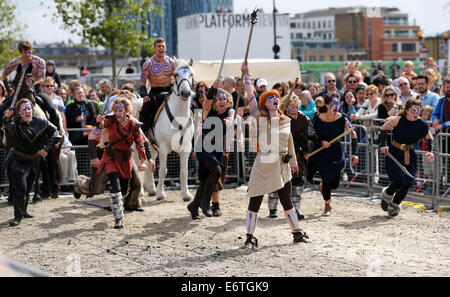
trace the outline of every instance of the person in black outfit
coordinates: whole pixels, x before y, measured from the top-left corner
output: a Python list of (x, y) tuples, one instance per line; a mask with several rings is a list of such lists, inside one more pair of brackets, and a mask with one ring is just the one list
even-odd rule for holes
[(61, 80), (59, 75), (56, 71), (55, 61), (49, 60), (46, 64), (46, 72), (45, 77), (52, 77), (55, 81), (57, 84), (59, 89), (61, 86)]
[(27, 212), (28, 201), (27, 200), (35, 175), (33, 166), (37, 156), (47, 157), (49, 151), (61, 141), (61, 137), (58, 132), (58, 129), (52, 123), (45, 119), (33, 117), (33, 105), (31, 101), (27, 99), (21, 99), (15, 106), (14, 111), (10, 109), (5, 112), (3, 122), (5, 127), (12, 136), (13, 141), (13, 145), (5, 162), (11, 182), (10, 186), (14, 188), (13, 200), (14, 206), (14, 217), (9, 223), (10, 226), (18, 226), (21, 222), (22, 218), (32, 218), (33, 216)]

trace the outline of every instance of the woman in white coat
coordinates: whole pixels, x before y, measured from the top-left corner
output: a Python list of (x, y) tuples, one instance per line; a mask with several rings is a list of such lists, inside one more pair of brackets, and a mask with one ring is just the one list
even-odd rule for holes
[(257, 247), (258, 241), (253, 235), (256, 227), (258, 212), (265, 194), (277, 191), (279, 198), (284, 210), (287, 221), (292, 230), (293, 238), (294, 243), (303, 242), (310, 242), (309, 237), (300, 228), (296, 212), (291, 200), (292, 184), (291, 186), (292, 172), (297, 174), (298, 170), (292, 136), (290, 132), (290, 119), (279, 111), (280, 101), (280, 94), (275, 90), (268, 91), (261, 94), (258, 103), (255, 97), (253, 88), (247, 65), (243, 63), (242, 70), (245, 74), (245, 89), (249, 99), (248, 105), (250, 113), (257, 120), (258, 134), (258, 143), (259, 149), (251, 171), (247, 195), (250, 199), (247, 214), (247, 238), (243, 247), (246, 249)]

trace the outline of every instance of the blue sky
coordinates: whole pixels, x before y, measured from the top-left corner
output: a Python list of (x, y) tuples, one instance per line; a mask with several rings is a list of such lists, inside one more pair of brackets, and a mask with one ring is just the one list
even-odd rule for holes
[[(295, 0), (275, 0), (276, 5), (280, 13), (300, 13), (309, 11), (315, 9), (322, 9), (330, 7), (359, 6), (380, 6), (397, 7), (409, 14), (410, 23), (415, 19), (417, 24), (422, 28), (425, 36), (435, 35), (442, 32), (450, 29), (450, 0), (429, 0), (425, 1), (417, 0), (340, 0), (323, 0), (317, 1)], [(50, 4), (54, 1), (48, 0), (15, 0), (18, 4), (19, 18), (28, 25), (26, 32), (26, 36), (30, 41), (34, 41), (39, 43), (52, 42), (71, 39), (76, 42), (81, 41), (79, 37), (61, 29), (60, 28), (61, 23), (52, 24), (50, 16), (54, 10), (49, 11), (40, 5), (41, 1)], [(273, 0), (234, 0), (234, 6), (235, 12), (242, 12), (246, 9), (251, 10), (256, 6), (263, 8), (265, 12), (272, 12)]]

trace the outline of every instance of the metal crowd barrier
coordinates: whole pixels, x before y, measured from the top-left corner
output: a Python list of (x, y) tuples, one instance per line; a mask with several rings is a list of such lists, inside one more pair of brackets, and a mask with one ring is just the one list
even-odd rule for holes
[[(350, 156), (352, 156), (350, 134), (341, 140), (346, 156), (346, 163), (344, 171), (345, 179), (341, 182), (341, 186), (346, 188), (355, 187), (365, 189), (366, 195), (372, 199), (389, 183), (388, 177), (385, 168), (385, 157), (379, 151), (378, 137), (383, 120), (378, 119), (370, 122), (369, 126), (354, 124), (358, 138), (358, 149), (356, 153), (359, 157), (359, 163), (355, 166), (351, 167)], [(417, 157), (417, 171), (415, 183), (409, 194), (430, 197), (432, 201), (432, 209), (436, 209), (441, 201), (450, 201), (450, 133), (438, 133), (435, 137), (436, 148), (434, 164), (428, 163), (425, 159), (426, 151), (415, 150)], [(244, 152), (239, 152), (237, 141), (234, 141), (234, 151), (229, 153), (229, 160), (227, 176), (225, 183), (226, 187), (232, 187), (242, 183), (248, 183), (252, 166), (257, 154), (253, 145), (246, 134)], [(66, 147), (75, 151), (77, 160), (77, 170), (79, 175), (90, 176), (90, 159), (87, 145)], [(179, 186), (179, 157), (175, 152), (168, 155), (167, 167), (169, 169), (165, 180), (173, 183), (167, 188), (175, 188)], [(188, 164), (188, 181), (189, 185), (197, 184), (198, 161), (190, 156)], [(5, 168), (3, 168), (7, 153), (6, 149), (0, 149), (0, 188), (8, 187), (8, 180)], [(155, 182), (158, 182), (159, 157), (156, 161)], [(87, 129), (68, 129), (69, 132), (82, 131)], [(67, 183), (63, 185), (73, 185), (73, 183)]]

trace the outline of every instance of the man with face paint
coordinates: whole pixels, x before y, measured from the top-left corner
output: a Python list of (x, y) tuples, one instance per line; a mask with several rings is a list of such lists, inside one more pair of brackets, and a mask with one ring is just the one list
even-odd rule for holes
[[(131, 102), (124, 97), (119, 97), (112, 102), (112, 112), (105, 117), (101, 116), (97, 116), (97, 128), (106, 129), (109, 137), (109, 143), (105, 150), (97, 170), (97, 174), (101, 174), (102, 170), (105, 169), (111, 186), (110, 201), (115, 220), (115, 229), (119, 229), (123, 228), (123, 201), (122, 197), (128, 193), (130, 180), (132, 177), (132, 166), (133, 162), (131, 145), (134, 141), (138, 152), (140, 161), (139, 171), (146, 171), (146, 157), (145, 144), (146, 140), (140, 127), (140, 123), (130, 115), (132, 109)], [(153, 161), (150, 161), (153, 171), (155, 167)]]
[(27, 212), (28, 201), (27, 196), (29, 195), (35, 175), (33, 167), (38, 155), (46, 157), (51, 149), (57, 145), (61, 140), (58, 129), (46, 119), (38, 118), (33, 116), (33, 107), (32, 102), (27, 99), (21, 99), (14, 108), (6, 111), (3, 120), (4, 125), (12, 137), (13, 141), (13, 145), (6, 159), (5, 166), (7, 168), (10, 182), (10, 186), (13, 190), (14, 217), (9, 223), (10, 226), (18, 226), (23, 218), (32, 218), (33, 216)]
[[(322, 216), (331, 216), (331, 190), (338, 188), (340, 180), (341, 173), (345, 166), (345, 155), (339, 140), (331, 144), (328, 142), (352, 127), (348, 119), (337, 111), (341, 102), (339, 94), (335, 93), (331, 93), (326, 95), (324, 99), (325, 105), (320, 108), (320, 114), (313, 122), (313, 130), (315, 134), (315, 143), (313, 151), (323, 146), (323, 150), (308, 159), (308, 180), (312, 183), (313, 176), (318, 171), (320, 174), (322, 181), (319, 188), (325, 202), (325, 208)], [(358, 163), (359, 159), (356, 155), (357, 149), (357, 135), (353, 130), (351, 141), (351, 150), (352, 152), (351, 161), (353, 167)]]
[[(416, 98), (410, 98), (406, 103), (404, 110), (401, 111), (398, 116), (390, 117), (384, 124), (381, 129), (380, 141), (381, 145), (380, 151), (385, 155), (388, 150), (394, 158), (402, 164), (411, 175), (415, 176), (417, 171), (417, 157), (414, 150), (414, 144), (424, 138), (429, 151), (425, 156), (429, 162), (434, 162), (434, 141), (428, 126), (425, 121), (420, 118), (420, 113), (422, 104), (420, 100)], [(414, 179), (405, 174), (395, 162), (390, 158), (386, 156), (385, 166), (390, 182), (389, 186), (384, 188), (381, 193), (381, 207), (383, 211), (387, 211), (390, 217), (394, 217), (398, 215), (401, 209), (401, 203), (414, 183)], [(388, 145), (387, 134), (387, 130), (393, 130), (393, 139)]]
[[(149, 128), (153, 127), (154, 116), (156, 112), (161, 105), (164, 99), (158, 95), (164, 92), (171, 93), (172, 78), (175, 68), (174, 60), (166, 55), (166, 41), (162, 38), (157, 38), (154, 43), (155, 55), (145, 61), (142, 67), (139, 85), (139, 94), (144, 100), (144, 102), (138, 119), (143, 123), (142, 129), (146, 135), (148, 132)], [(147, 90), (147, 84), (151, 88), (149, 94)]]
[[(298, 174), (294, 174), (292, 180), (292, 190), (291, 199), (299, 220), (304, 219), (304, 217), (300, 212), (301, 194), (305, 185), (305, 181), (303, 177), (307, 175), (306, 162), (305, 158), (309, 152), (308, 129), (310, 122), (309, 118), (298, 109), (302, 101), (294, 94), (290, 97), (286, 95), (282, 100), (280, 110), (291, 119), (291, 133), (293, 137), (295, 152), (299, 168)], [(268, 195), (269, 216), (273, 218), (277, 218), (277, 210), (278, 196), (276, 192), (273, 192)]]

